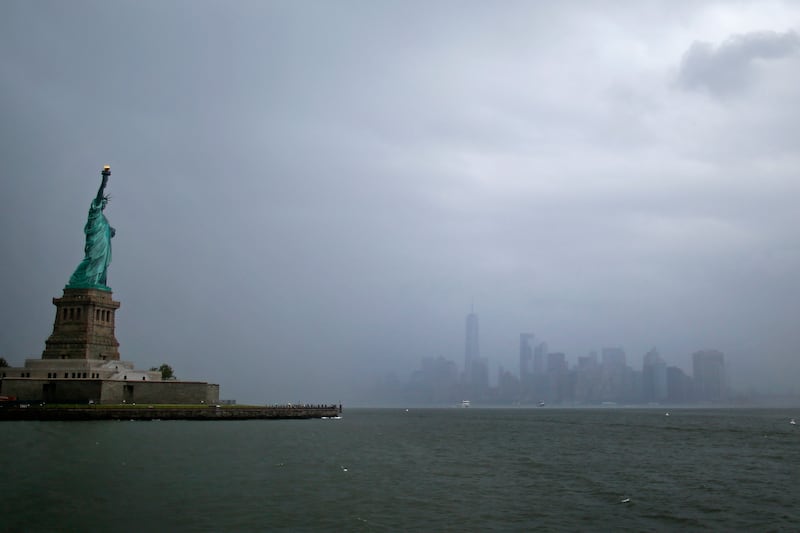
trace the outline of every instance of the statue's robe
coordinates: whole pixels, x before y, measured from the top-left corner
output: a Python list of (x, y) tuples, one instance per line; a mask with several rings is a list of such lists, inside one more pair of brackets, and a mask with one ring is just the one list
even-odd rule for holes
[(67, 288), (95, 288), (105, 290), (111, 290), (106, 284), (108, 266), (111, 261), (111, 239), (115, 232), (110, 226), (103, 212), (105, 205), (105, 199), (94, 199), (91, 204), (84, 230), (86, 239), (84, 248), (85, 256), (70, 278)]

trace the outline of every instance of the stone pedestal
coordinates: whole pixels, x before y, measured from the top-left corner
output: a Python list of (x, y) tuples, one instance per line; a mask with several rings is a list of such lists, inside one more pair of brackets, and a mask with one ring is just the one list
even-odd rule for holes
[(0, 395), (13, 397), (24, 402), (44, 402), (48, 404), (122, 404), (127, 403), (216, 405), (219, 400), (219, 384), (161, 379), (161, 373), (156, 370), (136, 370), (133, 363), (120, 360), (119, 343), (115, 336), (115, 312), (121, 304), (113, 300), (111, 291), (87, 288), (65, 288), (62, 298), (53, 298), (56, 314), (52, 333), (47, 340), (41, 359), (26, 359), (24, 367), (0, 368)]
[(57, 309), (54, 323), (53, 332), (47, 340), (42, 359), (74, 359), (119, 360), (119, 343), (115, 336), (115, 311), (120, 307), (120, 303), (113, 300), (111, 292), (95, 289), (85, 289), (65, 288), (63, 298), (53, 298), (53, 302)]

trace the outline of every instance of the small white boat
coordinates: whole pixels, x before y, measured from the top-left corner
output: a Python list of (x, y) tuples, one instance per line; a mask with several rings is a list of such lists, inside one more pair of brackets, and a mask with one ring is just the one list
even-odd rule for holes
[(796, 422), (794, 418), (791, 418), (789, 423), (792, 425), (796, 425)]
[(462, 408), (466, 408), (470, 407), (470, 401), (468, 400), (462, 400), (461, 405)]

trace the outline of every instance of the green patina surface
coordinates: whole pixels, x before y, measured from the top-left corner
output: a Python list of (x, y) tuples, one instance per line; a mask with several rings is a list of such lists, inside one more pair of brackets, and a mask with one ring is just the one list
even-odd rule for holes
[(115, 229), (111, 227), (103, 212), (110, 198), (103, 194), (111, 171), (106, 166), (102, 173), (102, 182), (97, 194), (91, 203), (84, 228), (85, 238), (84, 257), (70, 278), (66, 288), (90, 288), (108, 291), (112, 290), (107, 285), (107, 270), (112, 258), (111, 249), (111, 239), (115, 234)]

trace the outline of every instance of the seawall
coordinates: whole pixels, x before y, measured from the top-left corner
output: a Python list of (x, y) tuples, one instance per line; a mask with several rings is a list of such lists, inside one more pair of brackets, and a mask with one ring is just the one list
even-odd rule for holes
[(333, 405), (311, 406), (186, 406), (139, 406), (135, 407), (81, 406), (45, 406), (24, 404), (17, 406), (0, 406), (0, 421), (28, 420), (43, 421), (134, 420), (205, 420), (298, 419), (331, 418), (341, 415), (341, 406)]

